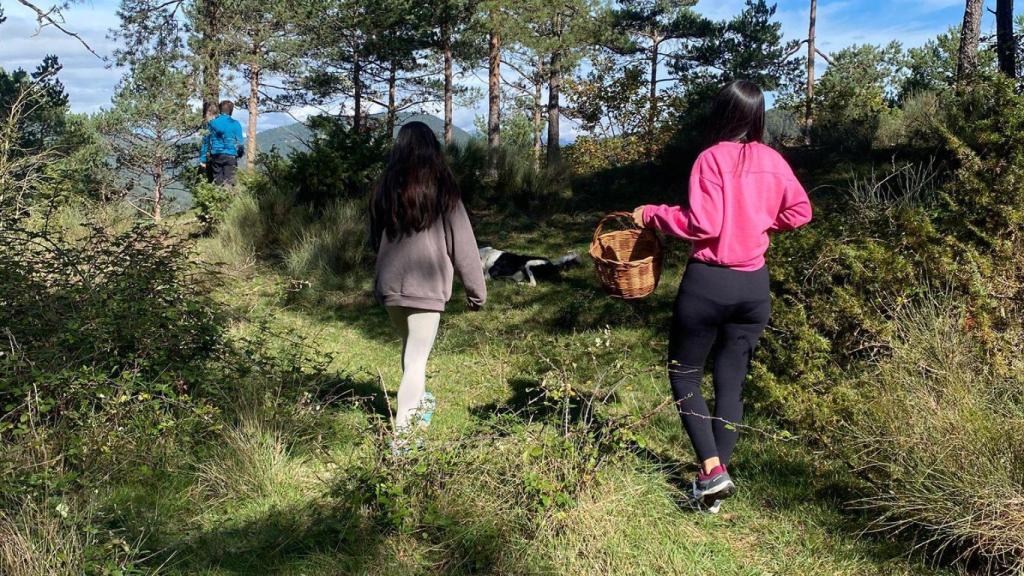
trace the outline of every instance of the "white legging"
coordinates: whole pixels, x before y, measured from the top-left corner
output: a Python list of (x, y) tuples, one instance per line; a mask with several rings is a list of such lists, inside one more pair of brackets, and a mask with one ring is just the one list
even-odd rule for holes
[(400, 432), (408, 428), (410, 420), (423, 398), (425, 390), (427, 362), (435, 340), (440, 320), (440, 313), (403, 307), (387, 307), (388, 313), (393, 324), (403, 340), (403, 354), (402, 358), (403, 374), (397, 397), (397, 410), (395, 416), (395, 429)]

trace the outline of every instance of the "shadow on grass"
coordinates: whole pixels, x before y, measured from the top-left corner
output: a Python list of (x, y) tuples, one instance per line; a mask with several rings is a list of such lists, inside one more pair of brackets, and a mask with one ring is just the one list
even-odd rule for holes
[[(258, 518), (194, 533), (173, 544), (149, 561), (154, 566), (163, 564), (176, 573), (191, 574), (214, 570), (218, 572), (241, 575), (284, 574), (345, 574), (376, 573), (489, 574), (494, 572), (504, 549), (501, 523), (486, 530), (475, 524), (469, 526), (459, 518), (450, 517), (433, 505), (404, 534), (397, 529), (393, 519), (369, 493), (342, 493), (333, 498), (320, 498), (298, 506), (271, 509)], [(405, 545), (402, 541), (414, 534), (415, 553), (403, 559)]]

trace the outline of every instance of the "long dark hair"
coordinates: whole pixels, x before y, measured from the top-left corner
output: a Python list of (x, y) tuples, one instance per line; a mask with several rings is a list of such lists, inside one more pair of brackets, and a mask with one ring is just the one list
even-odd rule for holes
[(765, 98), (760, 88), (752, 82), (744, 80), (736, 80), (728, 83), (720, 89), (713, 101), (707, 132), (708, 146), (724, 142), (734, 142), (746, 144), (755, 142), (763, 143), (765, 130)]
[(428, 125), (421, 122), (410, 122), (402, 127), (398, 134), (387, 164), (371, 200), (371, 219), (373, 232), (377, 237), (371, 239), (375, 244), (380, 242), (380, 234), (385, 232), (391, 241), (425, 230), (434, 224), (442, 215), (452, 212), (460, 201), (460, 192), (437, 137)]

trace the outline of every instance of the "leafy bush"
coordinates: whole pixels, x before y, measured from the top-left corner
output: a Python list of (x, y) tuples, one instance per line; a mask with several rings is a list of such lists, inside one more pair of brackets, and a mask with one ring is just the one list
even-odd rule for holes
[(310, 127), (315, 135), (308, 151), (295, 153), (286, 162), (279, 158), (268, 161), (268, 172), (272, 181), (277, 185), (291, 189), (297, 202), (322, 207), (332, 200), (343, 198), (363, 198), (369, 191), (370, 187), (383, 169), (392, 136), (381, 130), (354, 131), (346, 119), (319, 115), (310, 120)]
[(33, 465), (0, 468), (0, 483), (6, 496), (35, 492), (39, 485), (58, 492), (83, 479), (82, 472), (115, 456), (122, 463), (135, 458), (152, 463), (174, 449), (175, 439), (205, 432), (215, 409), (194, 395), (196, 388), (210, 394), (205, 366), (208, 359), (221, 352), (223, 332), (219, 312), (205, 293), (205, 283), (188, 260), (188, 249), (163, 229), (138, 225), (120, 234), (92, 226), (87, 235), (72, 242), (53, 230), (34, 231), (8, 222), (0, 230), (0, 325), (8, 343), (0, 357), (0, 402), (6, 415), (0, 421), (0, 437), (11, 443), (6, 454), (12, 463), (36, 458), (41, 454), (59, 454), (55, 465), (38, 471)]
[(197, 219), (202, 224), (205, 233), (210, 233), (224, 219), (234, 194), (231, 189), (204, 181), (192, 188), (191, 193), (193, 206), (197, 211)]
[(947, 550), (981, 560), (978, 564), (993, 573), (1019, 573), (1024, 570), (1024, 379), (1000, 376), (993, 368), (981, 346), (966, 327), (964, 311), (931, 304), (909, 308), (898, 316), (891, 354), (854, 382), (859, 408), (840, 434), (850, 461), (866, 478), (864, 507), (877, 511), (876, 525), (885, 530), (918, 533), (917, 540), (934, 549)]
[(575, 174), (584, 175), (609, 169), (618, 166), (643, 162), (646, 151), (646, 143), (638, 136), (628, 136), (600, 139), (584, 136), (579, 138), (570, 146), (565, 148), (565, 159)]

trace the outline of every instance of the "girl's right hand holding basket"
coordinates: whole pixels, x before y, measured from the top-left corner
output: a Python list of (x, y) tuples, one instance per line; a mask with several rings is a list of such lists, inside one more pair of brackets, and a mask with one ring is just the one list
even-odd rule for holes
[(646, 206), (639, 206), (633, 211), (632, 216), (634, 223), (640, 228), (645, 228), (644, 217), (644, 213)]

